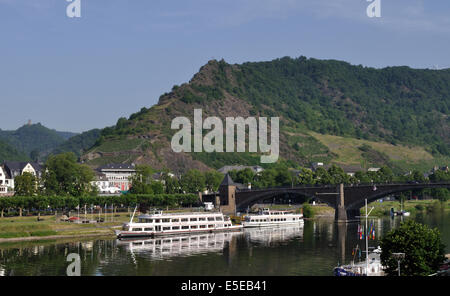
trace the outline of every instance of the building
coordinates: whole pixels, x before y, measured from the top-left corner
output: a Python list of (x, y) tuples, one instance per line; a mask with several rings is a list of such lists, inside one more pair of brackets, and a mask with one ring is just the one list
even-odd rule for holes
[(18, 176), (19, 176), (26, 172), (30, 173), (39, 179), (42, 177), (42, 167), (40, 164), (32, 162), (18, 162), (6, 161), (3, 166), (9, 175), (13, 179)]
[(0, 196), (2, 196), (13, 195), (14, 193), (14, 178), (13, 180), (4, 168), (3, 164), (1, 167), (0, 165)]
[(134, 164), (108, 164), (97, 169), (96, 180), (93, 182), (99, 182), (98, 184), (106, 188), (111, 188), (115, 187), (122, 191), (128, 191), (131, 187), (131, 178), (136, 172)]
[(229, 172), (234, 170), (238, 171), (243, 170), (248, 168), (252, 170), (256, 175), (264, 170), (261, 166), (253, 166), (235, 165), (227, 165), (229, 166), (225, 166), (219, 169), (218, 168), (218, 172), (225, 174), (229, 173)]
[(6, 161), (0, 168), (0, 195), (14, 195), (14, 178), (21, 175), (26, 172), (31, 174), (35, 176), (36, 178), (40, 179), (42, 176), (42, 167), (40, 164), (31, 162), (20, 162)]
[(120, 188), (111, 186), (109, 181), (105, 174), (104, 174), (100, 172), (96, 171), (96, 174), (94, 178), (94, 181), (91, 182), (92, 185), (97, 187), (99, 193), (102, 194), (115, 194), (120, 193)]

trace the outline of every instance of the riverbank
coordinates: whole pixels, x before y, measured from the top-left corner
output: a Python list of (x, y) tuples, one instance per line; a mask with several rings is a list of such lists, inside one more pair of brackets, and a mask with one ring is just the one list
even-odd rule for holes
[[(114, 214), (101, 215), (105, 222), (81, 224), (77, 223), (60, 221), (58, 216), (41, 216), (40, 221), (38, 221), (36, 216), (18, 217), (12, 217), (0, 218), (0, 243), (23, 241), (48, 240), (83, 237), (114, 236), (114, 229), (120, 228), (123, 222), (129, 221), (129, 213), (118, 213)], [(93, 215), (86, 215), (87, 220), (95, 221), (96, 217)], [(84, 219), (84, 215), (80, 215), (80, 219)]]
[[(403, 205), (403, 209), (413, 215), (420, 213), (430, 213), (440, 211), (450, 211), (450, 201), (445, 202), (441, 202), (437, 200), (406, 200)], [(313, 205), (309, 204), (307, 205), (303, 205), (304, 209), (305, 217), (310, 219), (319, 218), (325, 218), (334, 217), (335, 210), (325, 204), (319, 204)], [(386, 201), (380, 202), (376, 201), (368, 204), (368, 209), (374, 208), (370, 215), (380, 217), (385, 216), (389, 216), (392, 207), (396, 211), (400, 211), (401, 205), (399, 201)], [(361, 210), (361, 214), (364, 215), (365, 211), (364, 206)]]
[[(438, 200), (408, 200), (403, 202), (403, 210), (409, 212), (413, 215), (420, 213), (428, 213), (440, 211), (446, 211), (450, 210), (450, 201), (445, 202), (441, 202)], [(394, 208), (395, 211), (401, 211), (401, 205), (399, 201), (384, 201), (382, 202), (373, 202), (368, 205), (368, 209), (374, 208), (370, 215), (373, 216), (389, 216), (391, 208)], [(361, 207), (361, 214), (365, 214), (365, 209)]]

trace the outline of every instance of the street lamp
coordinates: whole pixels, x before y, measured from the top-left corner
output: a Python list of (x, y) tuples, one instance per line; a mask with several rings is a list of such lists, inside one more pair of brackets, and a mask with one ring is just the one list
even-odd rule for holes
[(398, 276), (400, 276), (400, 263), (405, 257), (405, 253), (392, 253), (392, 255), (396, 260), (397, 258), (398, 264)]

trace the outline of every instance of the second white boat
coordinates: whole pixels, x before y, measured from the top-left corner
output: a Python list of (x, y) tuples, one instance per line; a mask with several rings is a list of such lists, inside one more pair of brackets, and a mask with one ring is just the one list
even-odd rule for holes
[(249, 227), (257, 227), (274, 226), (278, 226), (291, 224), (300, 224), (304, 223), (303, 218), (303, 214), (297, 214), (290, 211), (272, 211), (268, 209), (263, 209), (259, 214), (251, 215), (246, 215), (243, 223), (242, 224), (244, 228)]

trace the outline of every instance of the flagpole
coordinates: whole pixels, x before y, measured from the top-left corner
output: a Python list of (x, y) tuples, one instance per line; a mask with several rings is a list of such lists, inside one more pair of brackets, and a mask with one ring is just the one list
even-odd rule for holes
[(365, 200), (365, 209), (366, 213), (365, 226), (366, 238), (365, 236), (366, 242), (366, 275), (368, 275), (369, 266), (368, 251), (368, 246), (367, 229), (367, 221), (368, 217), (367, 208), (367, 197)]

